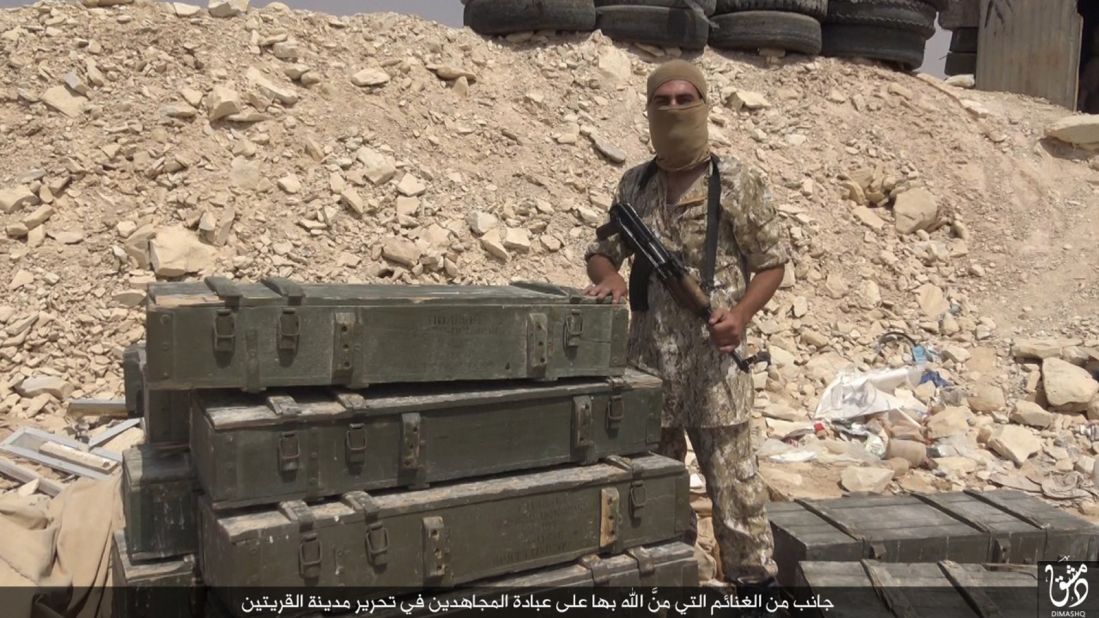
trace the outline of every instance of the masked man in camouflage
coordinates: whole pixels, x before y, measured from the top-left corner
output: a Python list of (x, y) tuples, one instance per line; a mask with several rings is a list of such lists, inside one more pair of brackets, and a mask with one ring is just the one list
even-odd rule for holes
[[(713, 270), (710, 298), (714, 312), (708, 325), (679, 306), (655, 277), (638, 281), (636, 259), (629, 294), (632, 312), (628, 344), (631, 363), (661, 376), (665, 387), (661, 454), (682, 460), (687, 452), (684, 430), (691, 441), (713, 505), (713, 523), (725, 578), (744, 586), (767, 585), (774, 582), (773, 540), (765, 510), (767, 491), (758, 471), (750, 438), (749, 417), (755, 395), (750, 374), (738, 370), (729, 353), (742, 350), (746, 327), (754, 315), (770, 300), (781, 283), (790, 254), (788, 235), (770, 200), (769, 191), (758, 173), (732, 159), (719, 160), (711, 154), (708, 133), (709, 104), (706, 80), (698, 67), (679, 59), (657, 68), (648, 79), (648, 115), (655, 160), (627, 171), (619, 183), (616, 200), (631, 204), (657, 237), (705, 285), (705, 271)], [(592, 283), (586, 294), (621, 301), (627, 294), (627, 283), (618, 270), (631, 253), (618, 236), (591, 244), (586, 253), (587, 270)], [(716, 248), (707, 239), (708, 220), (717, 219)], [(706, 269), (707, 248), (714, 249)]]

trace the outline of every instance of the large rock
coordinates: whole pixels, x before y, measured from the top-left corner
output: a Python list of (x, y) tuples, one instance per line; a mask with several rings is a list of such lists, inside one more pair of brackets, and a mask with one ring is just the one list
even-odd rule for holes
[(895, 471), (891, 468), (873, 467), (847, 467), (841, 474), (841, 484), (848, 492), (869, 493), (882, 493), (893, 479)]
[(1099, 148), (1099, 115), (1071, 115), (1057, 121), (1046, 130), (1047, 137), (1053, 138), (1069, 144), (1086, 148)]
[(176, 16), (185, 18), (188, 17), (192, 17), (198, 15), (201, 10), (199, 6), (178, 2), (172, 2), (171, 5)]
[(235, 17), (247, 11), (249, 7), (249, 0), (209, 0), (208, 7), (209, 14), (214, 17), (223, 18)]
[(241, 112), (243, 108), (239, 94), (234, 90), (226, 86), (215, 86), (207, 99), (208, 116), (211, 121), (215, 121)]
[(385, 240), (383, 247), (383, 257), (387, 260), (412, 269), (419, 261), (422, 253), (418, 246), (410, 240), (398, 237), (392, 237)]
[(67, 399), (75, 389), (73, 385), (61, 378), (53, 376), (33, 376), (22, 381), (15, 390), (24, 397), (32, 398), (44, 394), (48, 394), (60, 400)]
[(922, 310), (925, 317), (932, 320), (937, 320), (944, 314), (950, 310), (950, 305), (946, 298), (942, 289), (935, 285), (930, 283), (925, 283), (916, 290), (918, 302)]
[(1041, 451), (1042, 445), (1040, 440), (1030, 429), (1014, 425), (1005, 425), (994, 432), (988, 442), (989, 448), (998, 454), (1020, 466), (1031, 456)]
[(74, 118), (80, 116), (83, 110), (83, 105), (88, 100), (81, 96), (74, 95), (64, 86), (55, 86), (48, 89), (40, 96), (43, 103), (69, 117)]
[(1092, 378), (1088, 371), (1057, 358), (1046, 358), (1042, 364), (1042, 377), (1046, 398), (1050, 405), (1061, 411), (1084, 411), (1099, 391), (1099, 382)]
[(471, 230), (478, 236), (482, 236), (495, 228), (499, 226), (499, 220), (495, 215), (481, 211), (475, 211), (467, 214), (467, 222)]
[(969, 420), (974, 416), (967, 407), (952, 406), (932, 415), (927, 422), (928, 437), (932, 439), (945, 438), (966, 433), (969, 427)]
[(244, 189), (254, 190), (258, 188), (262, 178), (258, 162), (244, 157), (235, 157), (230, 166), (229, 179), (232, 186)]
[(203, 244), (191, 231), (181, 227), (172, 227), (159, 230), (149, 244), (150, 265), (158, 277), (178, 277), (191, 273), (203, 273), (213, 271), (215, 264), (216, 251), (211, 247)]
[(940, 458), (933, 460), (935, 469), (940, 470), (948, 476), (957, 478), (975, 472), (978, 467), (978, 463), (972, 459), (960, 456), (949, 456)]
[(1015, 409), (1010, 416), (1010, 420), (1018, 424), (1039, 428), (1048, 428), (1053, 422), (1053, 415), (1035, 403), (1027, 401), (1017, 401)]
[(397, 170), (395, 164), (391, 158), (372, 148), (364, 146), (357, 151), (356, 157), (364, 166), (364, 174), (371, 183), (375, 185), (383, 184), (389, 182), (396, 174)]
[(481, 246), (487, 253), (499, 260), (507, 262), (510, 257), (508, 252), (503, 243), (503, 234), (500, 227), (496, 227), (485, 233), (480, 239)]
[(607, 46), (598, 55), (597, 66), (600, 77), (600, 83), (606, 90), (611, 91), (619, 84), (628, 82), (632, 74), (631, 57), (617, 47)]
[(26, 186), (19, 185), (0, 189), (0, 212), (5, 213), (11, 213), (24, 207), (39, 204), (39, 197)]
[(280, 84), (268, 77), (256, 67), (250, 67), (246, 73), (246, 78), (262, 92), (286, 106), (293, 106), (298, 102), (299, 96), (294, 87), (288, 84)]
[(898, 195), (894, 207), (895, 223), (897, 231), (903, 234), (913, 233), (919, 230), (928, 230), (935, 226), (938, 219), (939, 210), (935, 197), (924, 187), (909, 190)]
[(354, 85), (360, 87), (371, 87), (380, 86), (390, 81), (391, 77), (387, 72), (380, 68), (366, 68), (358, 72), (351, 77), (351, 80)]
[(1041, 339), (1019, 339), (1013, 345), (1011, 351), (1014, 358), (1021, 360), (1033, 359), (1042, 360), (1052, 357), (1059, 357), (1065, 348), (1082, 345), (1082, 341), (1078, 339), (1052, 338), (1043, 338)]
[(927, 449), (925, 445), (914, 440), (892, 439), (888, 444), (885, 456), (887, 458), (897, 458), (905, 460), (912, 468), (920, 467), (927, 460)]
[(970, 387), (967, 399), (971, 409), (978, 412), (996, 412), (1001, 410), (1005, 407), (1006, 403), (1002, 387), (988, 383), (979, 383)]
[(420, 179), (413, 175), (406, 173), (402, 179), (398, 184), (397, 189), (399, 193), (407, 197), (415, 197), (424, 193), (427, 187)]
[(755, 92), (743, 90), (736, 90), (726, 98), (726, 103), (732, 110), (737, 111), (742, 109), (753, 110), (763, 109), (771, 106), (770, 103), (762, 94)]

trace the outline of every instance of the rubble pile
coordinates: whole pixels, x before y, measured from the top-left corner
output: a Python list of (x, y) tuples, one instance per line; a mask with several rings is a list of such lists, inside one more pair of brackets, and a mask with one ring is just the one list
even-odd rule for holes
[[(176, 2), (98, 0), (99, 8), (49, 1), (0, 13), (0, 222), (0, 283), (7, 287), (0, 308), (0, 436), (24, 425), (73, 434), (64, 403), (68, 398), (121, 396), (120, 350), (143, 336), (143, 287), (150, 281), (218, 274), (252, 280), (275, 275), (310, 281), (495, 284), (521, 278), (584, 286), (583, 250), (603, 220), (620, 173), (649, 157), (643, 95), (647, 71), (680, 51), (614, 44), (600, 34), (527, 33), (494, 40), (393, 13), (339, 17), (231, 0), (198, 7)], [(995, 486), (1020, 488), (1099, 517), (1094, 475), (1099, 353), (1095, 175), (1087, 151), (1052, 143), (1046, 131), (1067, 112), (1021, 96), (974, 92), (875, 66), (831, 59), (787, 58), (776, 64), (710, 50), (697, 56), (716, 92), (710, 132), (720, 155), (738, 157), (767, 173), (776, 209), (789, 225), (797, 253), (777, 298), (755, 319), (752, 344), (770, 347), (776, 363), (756, 376), (761, 461), (775, 498)], [(846, 366), (849, 376), (911, 366), (916, 383), (895, 385), (891, 395), (925, 410), (925, 415), (894, 410), (841, 423), (813, 418), (825, 390)], [(927, 353), (921, 363), (910, 346), (880, 343), (891, 332), (905, 333)]]

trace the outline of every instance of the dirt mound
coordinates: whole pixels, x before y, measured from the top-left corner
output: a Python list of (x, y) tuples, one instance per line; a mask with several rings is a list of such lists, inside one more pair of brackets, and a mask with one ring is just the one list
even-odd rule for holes
[[(120, 349), (142, 338), (142, 285), (156, 278), (220, 273), (249, 280), (275, 274), (308, 281), (499, 283), (526, 277), (583, 285), (582, 255), (623, 168), (649, 158), (642, 86), (650, 66), (677, 52), (615, 45), (599, 34), (558, 37), (533, 34), (493, 40), (404, 16), (375, 14), (341, 18), (273, 6), (221, 19), (177, 5), (144, 2), (98, 9), (46, 2), (0, 13), (0, 161), (0, 217), (6, 229), (0, 275), (9, 292), (0, 307), (0, 423), (70, 431), (57, 388), (45, 393), (21, 387), (27, 378), (60, 377), (74, 396), (121, 396)], [(1041, 446), (1019, 470), (1002, 448), (995, 456), (983, 448), (1010, 420), (1017, 399), (1045, 402), (1037, 368), (1011, 359), (1012, 338), (1057, 334), (1075, 339), (1069, 361), (1084, 365), (1099, 344), (1098, 212), (1087, 158), (1042, 141), (1046, 126), (1066, 111), (1018, 96), (972, 92), (874, 66), (828, 59), (764, 59), (709, 50), (697, 57), (717, 92), (712, 130), (718, 153), (751, 162), (765, 172), (798, 251), (792, 274), (767, 312), (757, 317), (755, 338), (778, 350), (779, 365), (758, 377), (761, 430), (776, 438), (807, 418), (836, 369), (849, 360), (862, 369), (905, 362), (899, 352), (879, 356), (875, 341), (885, 332), (902, 330), (943, 355), (934, 362), (942, 378), (969, 391), (976, 416), (958, 430), (942, 457), (970, 458), (974, 465), (912, 470), (891, 487), (982, 487), (992, 481), (1070, 473), (1093, 456), (1091, 441), (1077, 433), (1086, 413), (1053, 414), (1047, 427), (1027, 430)], [(837, 454), (831, 430), (785, 441)], [(1090, 467), (1083, 492), (1071, 500), (1091, 504)], [(916, 393), (941, 409), (941, 392)]]

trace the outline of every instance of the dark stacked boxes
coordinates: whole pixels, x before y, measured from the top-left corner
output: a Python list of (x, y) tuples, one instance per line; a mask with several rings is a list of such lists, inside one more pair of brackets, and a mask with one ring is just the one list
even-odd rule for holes
[(302, 285), (285, 279), (246, 284), (213, 277), (202, 283), (157, 284), (150, 287), (145, 346), (126, 353), (127, 398), (135, 414), (144, 415), (148, 443), (126, 453), (123, 490), (127, 521), (116, 579), (135, 585), (158, 583), (154, 572), (174, 582), (185, 569), (218, 592), (245, 587), (306, 587), (329, 586), (402, 590), (561, 581), (564, 586), (582, 572), (605, 579), (612, 570), (625, 585), (686, 586), (698, 584), (690, 547), (679, 542), (689, 524), (688, 476), (683, 463), (648, 453), (658, 445), (663, 400), (660, 379), (625, 368), (627, 309), (549, 285), (520, 283), (497, 287), (337, 285)]

